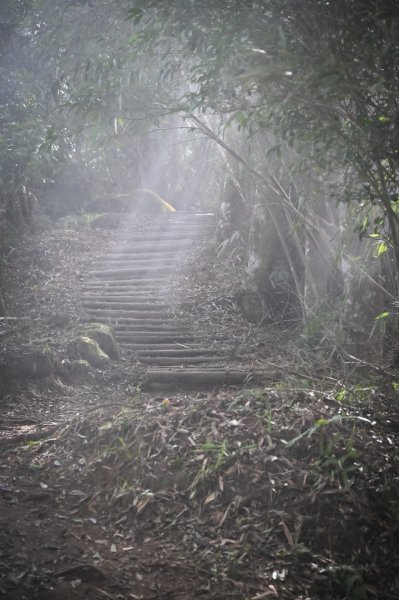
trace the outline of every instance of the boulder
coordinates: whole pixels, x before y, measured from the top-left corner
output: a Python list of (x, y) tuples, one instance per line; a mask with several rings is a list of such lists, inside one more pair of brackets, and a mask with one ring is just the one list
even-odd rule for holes
[(62, 329), (66, 328), (71, 322), (71, 317), (65, 313), (61, 312), (56, 312), (49, 317), (48, 322), (50, 326), (55, 328)]
[(0, 353), (0, 380), (4, 383), (14, 380), (35, 379), (42, 379), (51, 375), (53, 371), (53, 367), (55, 363), (55, 357), (49, 352), (39, 350), (23, 349), (19, 350), (10, 348), (4, 348)]
[(74, 349), (76, 353), (82, 360), (87, 361), (91, 365), (96, 368), (102, 368), (107, 366), (110, 361), (110, 357), (101, 349), (98, 343), (94, 340), (87, 336), (81, 335), (74, 343)]
[(89, 383), (93, 381), (93, 375), (91, 366), (87, 360), (77, 359), (79, 360), (64, 361), (60, 367), (60, 373), (65, 380), (73, 384), (76, 383)]
[(123, 219), (124, 219), (124, 215), (120, 213), (104, 213), (106, 214), (101, 214), (95, 217), (91, 222), (91, 226), (95, 228), (104, 229), (114, 229), (118, 228), (121, 224)]
[(113, 333), (112, 329), (110, 326), (100, 323), (90, 323), (79, 328), (81, 334), (97, 342), (103, 352), (108, 355), (112, 360), (120, 360), (120, 354)]

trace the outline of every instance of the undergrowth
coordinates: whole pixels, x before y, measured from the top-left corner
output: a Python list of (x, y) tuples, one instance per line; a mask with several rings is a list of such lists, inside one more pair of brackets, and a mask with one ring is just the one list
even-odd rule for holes
[(79, 473), (81, 486), (90, 492), (90, 503), (80, 507), (81, 517), (91, 518), (95, 513), (111, 523), (123, 523), (123, 530), (150, 531), (157, 538), (171, 537), (201, 564), (210, 567), (215, 581), (262, 579), (283, 599), (304, 597), (357, 600), (365, 598), (395, 598), (397, 582), (392, 570), (398, 555), (397, 538), (399, 527), (399, 482), (397, 470), (396, 431), (389, 428), (387, 416), (397, 424), (397, 402), (394, 389), (388, 396), (385, 388), (358, 386), (348, 388), (337, 382), (335, 387), (305, 385), (300, 381), (267, 388), (224, 390), (212, 394), (178, 395), (155, 398), (139, 392), (129, 398), (116, 412), (100, 407), (89, 415), (75, 420), (61, 435), (57, 450), (68, 456), (70, 462), (84, 464)]

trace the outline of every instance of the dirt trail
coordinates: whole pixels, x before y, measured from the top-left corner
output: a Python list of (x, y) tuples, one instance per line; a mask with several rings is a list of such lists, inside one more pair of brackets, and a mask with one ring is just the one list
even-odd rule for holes
[[(122, 360), (96, 375), (94, 382), (78, 386), (55, 379), (30, 384), (8, 394), (2, 399), (0, 422), (0, 599), (13, 600), (97, 599), (128, 600), (248, 599), (277, 598), (284, 600), (390, 600), (399, 598), (398, 508), (399, 504), (399, 415), (397, 399), (390, 385), (351, 386), (330, 378), (325, 381), (290, 375), (266, 366), (265, 335), (246, 326), (235, 312), (224, 309), (227, 297), (210, 264), (198, 255), (210, 222), (193, 239), (189, 224), (174, 218), (143, 226), (141, 239), (128, 240), (126, 230), (117, 234), (104, 252), (104, 235), (87, 233), (90, 242), (86, 257), (70, 248), (81, 248), (83, 234), (70, 233), (69, 253), (59, 249), (59, 234), (43, 238), (46, 252), (55, 254), (54, 270), (57, 274), (59, 256), (65, 258), (64, 280), (53, 275), (50, 264), (37, 273), (28, 267), (18, 275), (20, 282), (35, 280), (38, 288), (35, 304), (19, 298), (20, 314), (31, 315), (43, 329), (35, 335), (54, 336), (45, 319), (55, 307), (36, 308), (41, 289), (59, 305), (66, 292), (68, 310), (79, 320), (102, 320), (113, 325), (122, 348)], [(184, 390), (168, 381), (169, 373), (209, 372), (208, 357), (221, 375), (242, 370), (253, 375), (243, 384), (224, 386), (222, 378), (208, 390)], [(191, 241), (190, 262), (198, 268), (188, 280), (181, 250), (170, 248), (178, 240)], [(157, 393), (141, 391), (144, 370), (156, 371)], [(276, 379), (261, 386), (253, 376), (258, 369)], [(146, 252), (152, 230), (166, 238)], [(270, 344), (274, 360), (284, 365), (283, 350)], [(183, 310), (176, 301), (178, 295), (195, 299)], [(231, 349), (241, 342), (241, 359)], [(156, 267), (164, 260), (169, 269)]]

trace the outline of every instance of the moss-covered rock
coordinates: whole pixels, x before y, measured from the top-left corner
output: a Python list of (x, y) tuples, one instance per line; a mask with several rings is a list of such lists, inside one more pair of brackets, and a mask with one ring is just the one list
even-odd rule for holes
[(117, 213), (105, 213), (107, 214), (102, 214), (95, 216), (91, 222), (91, 226), (95, 228), (104, 229), (115, 229), (119, 227), (125, 217), (123, 214)]
[(86, 361), (91, 365), (96, 368), (101, 368), (107, 366), (110, 361), (110, 357), (101, 349), (98, 343), (94, 340), (87, 336), (81, 335), (74, 343), (74, 349), (77, 355), (82, 359)]
[(0, 381), (6, 383), (11, 380), (36, 379), (44, 379), (52, 374), (55, 362), (55, 358), (50, 351), (25, 349), (4, 348), (0, 353)]
[(83, 383), (89, 383), (93, 381), (92, 368), (88, 361), (81, 359), (76, 359), (78, 360), (64, 361), (60, 368), (60, 373), (63, 378), (68, 382), (73, 384), (76, 383), (80, 384)]
[(84, 325), (79, 328), (81, 334), (97, 342), (103, 352), (107, 354), (112, 360), (120, 360), (120, 355), (118, 347), (114, 337), (112, 329), (110, 326), (100, 323), (89, 323), (91, 324)]
[(56, 312), (50, 316), (48, 320), (48, 324), (52, 327), (59, 329), (63, 329), (67, 327), (71, 322), (71, 317), (65, 313), (61, 312)]

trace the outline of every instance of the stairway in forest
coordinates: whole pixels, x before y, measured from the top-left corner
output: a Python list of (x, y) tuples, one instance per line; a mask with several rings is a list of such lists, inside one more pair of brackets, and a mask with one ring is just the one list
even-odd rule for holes
[(156, 219), (141, 233), (125, 233), (124, 238), (112, 252), (96, 260), (85, 287), (83, 306), (92, 320), (111, 325), (118, 342), (131, 351), (138, 360), (147, 366), (146, 386), (153, 389), (180, 385), (184, 387), (200, 385), (209, 380), (223, 382), (223, 350), (213, 347), (213, 341), (196, 333), (193, 324), (182, 320), (172, 313), (170, 298), (171, 289), (178, 284), (180, 272), (179, 266), (188, 249), (192, 251), (199, 242), (210, 238), (215, 226), (215, 216), (211, 214), (173, 213)]

